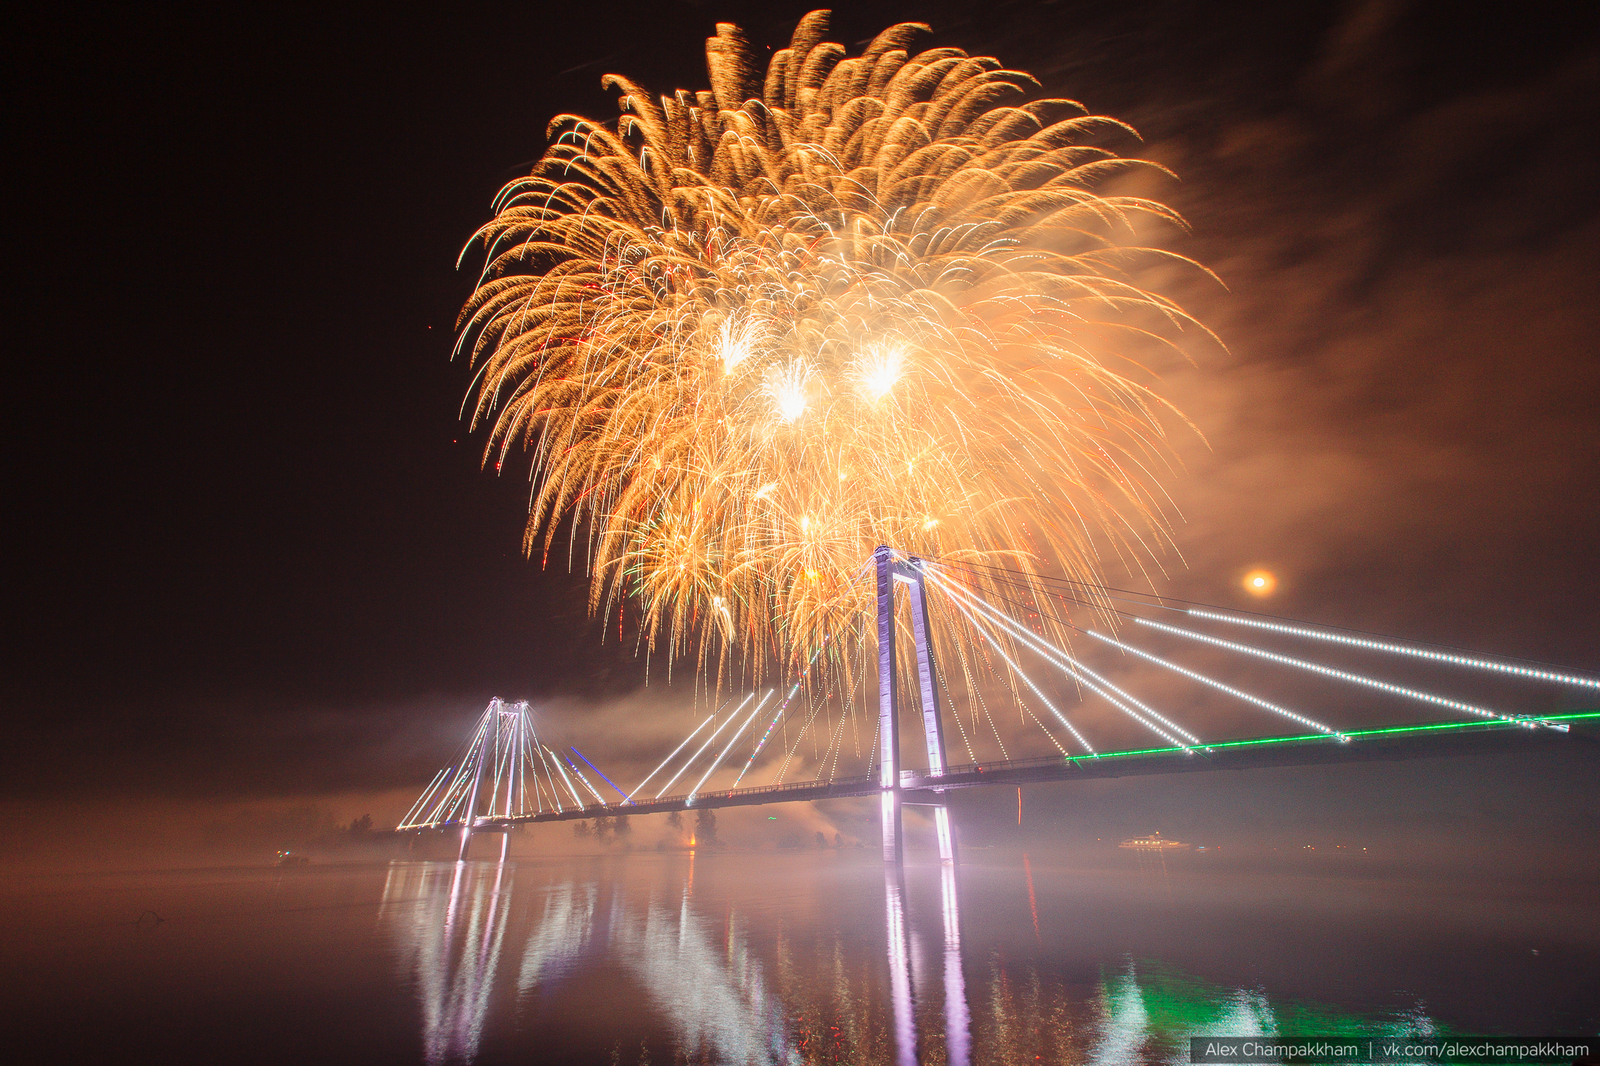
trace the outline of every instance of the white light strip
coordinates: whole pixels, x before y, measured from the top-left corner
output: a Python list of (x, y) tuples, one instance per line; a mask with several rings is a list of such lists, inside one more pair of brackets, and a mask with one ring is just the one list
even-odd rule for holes
[(1072, 724), (1031, 680), (958, 598), (951, 596), (951, 600), (973, 625), (974, 629), (986, 639), (998, 654), (1004, 658), (1014, 671), (1043, 702), (1091, 755), (1097, 755), (1094, 748), (1089, 744)]
[(1273, 662), (1306, 670), (1322, 675), (1456, 710), (1480, 717), (1525, 723), (1531, 727), (1534, 723), (1524, 716), (1511, 716), (1484, 708), (1357, 674), (1282, 655), (1252, 646), (1224, 640), (1177, 627), (1140, 618), (1136, 622), (1146, 626), (1222, 648), (1263, 658)]
[(745, 730), (749, 727), (774, 691), (769, 689), (733, 736), (702, 777), (688, 795), (688, 801), (692, 802), (705, 782), (720, 764)]
[(1343, 741), (1348, 738), (1324, 725), (1297, 713), (1188, 669), (1093, 630), (1086, 630), (1089, 635), (1130, 652), (1140, 657), (1261, 708), (1288, 718), (1325, 734), (1336, 737)]
[(633, 796), (671, 761), (716, 715), (714, 714), (709, 716), (693, 731), (644, 779), (625, 797), (624, 804), (631, 803)]
[(748, 702), (756, 695), (753, 691), (740, 704), (721, 725), (719, 725), (702, 745), (656, 795), (655, 799), (660, 799), (716, 738), (724, 728), (734, 720)]
[(602, 807), (607, 806), (606, 802), (587, 778), (576, 765), (569, 759), (564, 760), (578, 778), (595, 798), (598, 805)]
[(426, 802), (447, 774), (454, 768), (446, 767), (437, 773), (430, 783), (399, 824), (398, 828), (409, 828), (412, 824), (411, 819), (425, 808)]
[(1350, 636), (1345, 634), (1230, 615), (1190, 607), (1187, 613), (1197, 617), (1350, 646), (1414, 657), (1459, 666), (1478, 668), (1532, 679), (1600, 689), (1600, 680), (1512, 665), (1478, 658)]
[(532, 740), (533, 744), (545, 768), (545, 774), (552, 800), (558, 813), (564, 812), (559, 790), (556, 782), (555, 773), (551, 770), (545, 747), (534, 732)]
[[(958, 594), (991, 618), (1004, 625), (1013, 633), (1092, 691), (1101, 696), (1118, 709), (1174, 745), (1187, 751), (1190, 744), (1202, 744), (1199, 739), (1051, 643), (1042, 639), (1006, 615), (968, 591), (948, 585), (931, 572), (928, 577), (953, 594)], [(1188, 744), (1148, 721), (1130, 707), (1123, 704), (1123, 699), (1187, 740)]]
[(559, 757), (554, 751), (544, 746), (545, 751), (559, 772), (579, 811), (584, 811), (586, 808)]
[[(1104, 698), (1116, 708), (1170, 743), (1187, 751), (1188, 745), (1146, 719), (1089, 679), (1075, 667), (1076, 661), (1035, 636), (1006, 615), (967, 592), (963, 598), (992, 620), (1023, 640), (1046, 657), (1051, 663), (1061, 669), (1090, 691)], [(954, 595), (961, 594), (929, 573), (928, 576)]]

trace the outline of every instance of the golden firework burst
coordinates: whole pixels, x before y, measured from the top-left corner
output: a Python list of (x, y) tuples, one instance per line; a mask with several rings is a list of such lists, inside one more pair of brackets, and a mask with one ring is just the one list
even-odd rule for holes
[(710, 89), (658, 97), (613, 74), (622, 117), (611, 124), (563, 114), (550, 125), (550, 146), (529, 174), (505, 185), (479, 234), (487, 265), (461, 316), (459, 348), (479, 367), (472, 424), (489, 427), (486, 461), (502, 465), (517, 446), (530, 452), (533, 484), (525, 548), (546, 557), (564, 525), (574, 557), (589, 569), (595, 611), (633, 600), (648, 647), (754, 672), (806, 663), (826, 643), (844, 665), (871, 635), (871, 585), (858, 577), (876, 544), (960, 562), (982, 562), (1094, 581), (1103, 551), (1149, 561), (1168, 546), (1158, 474), (1169, 467), (1171, 407), (1152, 390), (1149, 360), (1207, 332), (1170, 299), (1139, 285), (1137, 271), (1155, 260), (1189, 261), (1139, 244), (1142, 223), (1183, 225), (1167, 205), (1107, 189), (1114, 177), (1155, 164), (1117, 156), (1104, 143), (1132, 130), (1066, 99), (1034, 99), (1030, 76), (953, 48), (908, 51), (922, 25), (889, 27), (857, 57), (825, 39), (827, 12), (812, 12), (760, 77), (740, 30), (722, 23), (706, 44)]

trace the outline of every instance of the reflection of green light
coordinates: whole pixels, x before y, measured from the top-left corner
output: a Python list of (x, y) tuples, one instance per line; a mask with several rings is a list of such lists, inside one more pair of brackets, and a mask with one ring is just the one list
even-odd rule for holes
[[(1205, 751), (1290, 743), (1340, 743), (1324, 734), (1299, 734), (1220, 742), (1195, 746), (1191, 749), (1165, 747), (1100, 753), (1096, 756), (1067, 756), (1066, 761), (1071, 763), (1092, 762), (1098, 759), (1181, 753), (1188, 749)], [(1502, 721), (1482, 722), (1472, 721), (1425, 724), (1364, 730), (1347, 730), (1342, 735), (1353, 740), (1360, 738), (1451, 731), (1501, 731), (1514, 728), (1527, 728), (1524, 721)], [(1565, 714), (1536, 716), (1528, 719), (1530, 723), (1561, 722), (1600, 719), (1600, 709)]]
[(1142, 959), (1128, 963), (1124, 974), (1114, 975), (1102, 970), (1099, 986), (1101, 1001), (1109, 1006), (1128, 1002), (1126, 990), (1136, 990), (1137, 1002), (1144, 1012), (1143, 1027), (1151, 1039), (1147, 1047), (1161, 1055), (1174, 1052), (1186, 1058), (1190, 1036), (1227, 1031), (1239, 1026), (1241, 1008), (1253, 1016), (1263, 1035), (1290, 1033), (1349, 1033), (1374, 1038), (1428, 1038), (1439, 1041), (1469, 1039), (1473, 1035), (1420, 1011), (1359, 1013), (1336, 1005), (1289, 1000), (1273, 996), (1260, 989), (1230, 988), (1205, 981), (1158, 960)]

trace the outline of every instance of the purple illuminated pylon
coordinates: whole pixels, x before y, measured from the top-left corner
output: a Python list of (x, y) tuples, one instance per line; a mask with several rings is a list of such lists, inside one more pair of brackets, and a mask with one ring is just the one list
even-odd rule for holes
[[(878, 583), (880, 773), (884, 861), (903, 864), (903, 834), (900, 788), (900, 767), (897, 705), (898, 691), (894, 621), (894, 586), (897, 581), (910, 585), (909, 594), (925, 745), (930, 776), (943, 776), (947, 764), (934, 660), (928, 625), (927, 601), (921, 559), (903, 556), (885, 545), (874, 551)], [(937, 803), (934, 810), (941, 862), (957, 862), (956, 844), (947, 806)]]

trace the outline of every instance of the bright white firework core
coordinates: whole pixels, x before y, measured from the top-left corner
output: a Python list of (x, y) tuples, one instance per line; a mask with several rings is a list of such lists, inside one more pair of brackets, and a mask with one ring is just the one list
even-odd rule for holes
[(757, 329), (750, 323), (739, 324), (732, 318), (724, 321), (719, 329), (717, 351), (725, 372), (731, 371), (753, 353), (757, 338)]
[(864, 352), (859, 364), (859, 373), (862, 390), (873, 401), (880, 400), (889, 393), (900, 378), (903, 359), (903, 351), (897, 346), (876, 346)]
[(807, 387), (809, 376), (808, 368), (802, 363), (797, 363), (775, 373), (768, 381), (767, 390), (773, 401), (780, 420), (787, 423), (795, 422), (804, 412), (807, 406)]

